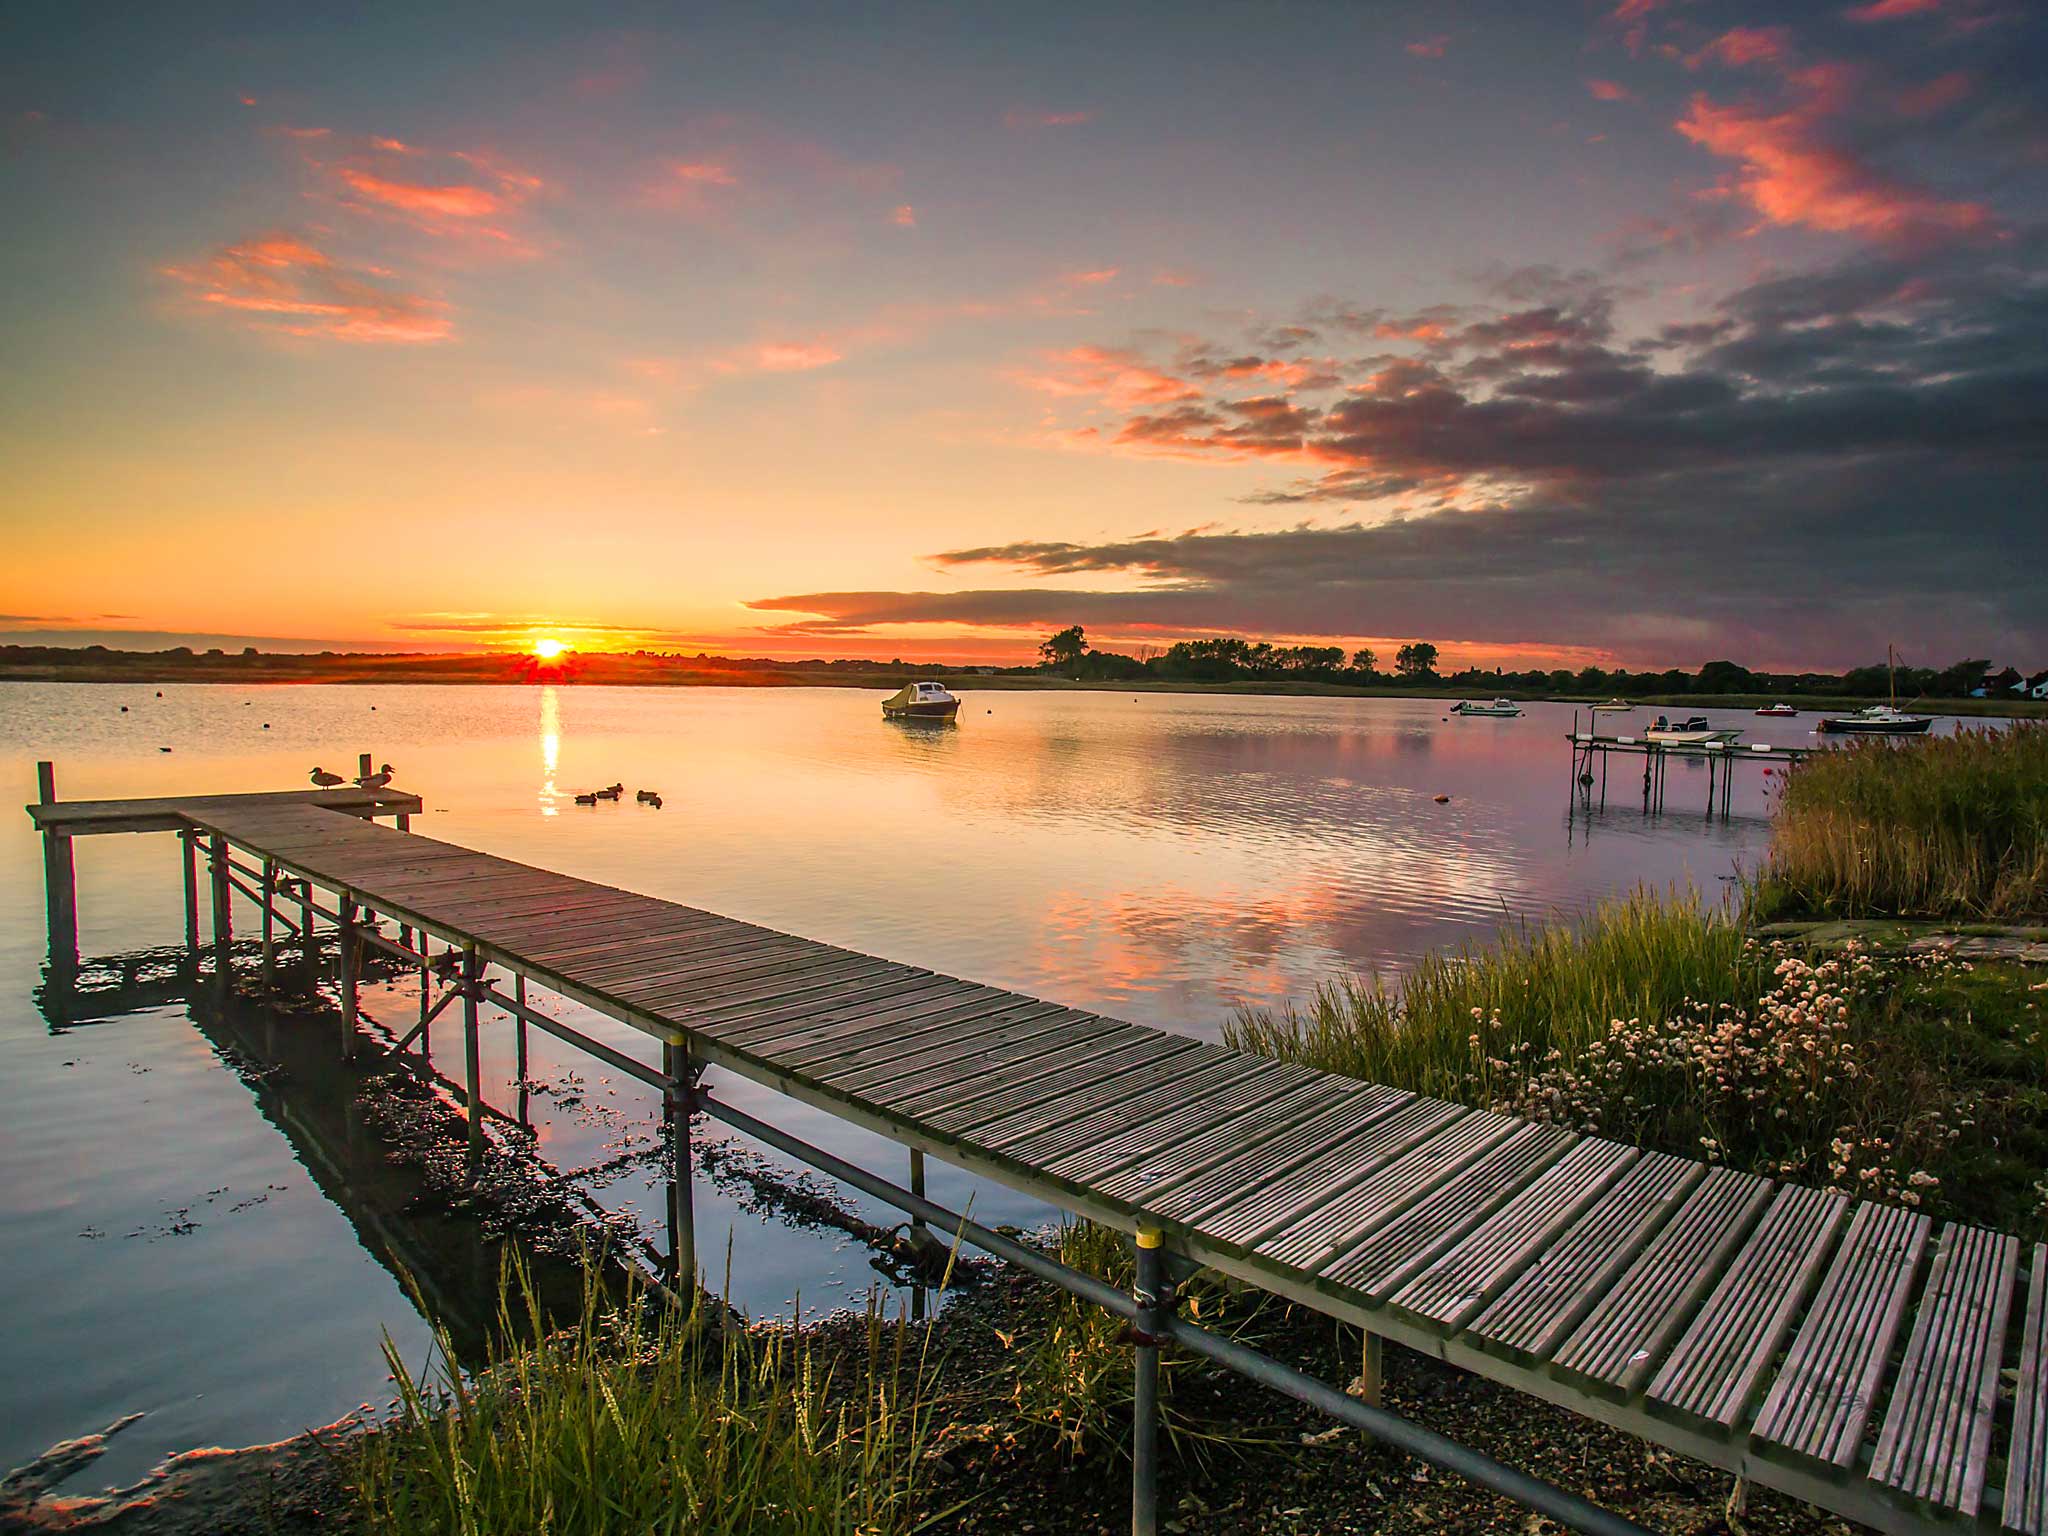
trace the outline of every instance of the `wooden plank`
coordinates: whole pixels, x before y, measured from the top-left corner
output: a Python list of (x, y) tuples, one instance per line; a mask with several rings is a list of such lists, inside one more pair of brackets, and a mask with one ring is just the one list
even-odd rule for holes
[[(1179, 1176), (1167, 1175), (1144, 1193), (1145, 1209), (1156, 1218), (1185, 1222), (1211, 1212), (1241, 1196), (1248, 1184), (1267, 1184), (1362, 1134), (1367, 1126), (1414, 1101), (1410, 1093), (1381, 1085), (1331, 1078), (1343, 1090), (1333, 1104), (1255, 1146), (1240, 1147), (1222, 1159)], [(1143, 1177), (1142, 1167), (1131, 1176)]]
[(1589, 1136), (1572, 1145), (1563, 1158), (1478, 1227), (1420, 1269), (1389, 1298), (1389, 1305), (1448, 1326), (1458, 1326), (1474, 1314), (1538, 1253), (1559, 1235), (1638, 1158), (1635, 1148)]
[(1020, 1106), (1034, 1088), (1065, 1080), (1062, 1075), (1074, 1068), (1098, 1069), (1127, 1062), (1138, 1048), (1151, 1046), (1160, 1038), (1157, 1033), (1103, 1018), (1108, 1030), (1059, 1048), (1025, 1063), (1010, 1062), (980, 1077), (934, 1084), (906, 1097), (886, 1096), (890, 1112), (922, 1121), (942, 1111), (964, 1112), (1000, 1095), (1011, 1096)]
[(1520, 1353), (1545, 1358), (1604, 1294), (1645, 1242), (1676, 1212), (1707, 1172), (1702, 1165), (1664, 1153), (1646, 1153), (1557, 1240), (1543, 1250), (1468, 1326), (1472, 1335)]
[(850, 1044), (843, 1040), (827, 1041), (796, 1052), (777, 1053), (776, 1062), (816, 1082), (835, 1084), (837, 1078), (864, 1075), (912, 1056), (929, 1066), (935, 1057), (948, 1060), (973, 1051), (977, 1043), (1002, 1032), (1025, 1038), (1058, 1029), (1063, 1021), (1058, 1005), (1022, 1000), (995, 1009), (984, 1003), (970, 1004), (889, 1030), (872, 1034)]
[(2016, 1386), (2012, 1436), (2007, 1462), (2002, 1518), (2006, 1527), (2029, 1536), (2048, 1536), (2048, 1370), (2044, 1370), (2043, 1356), (2048, 1352), (2048, 1244), (2037, 1244), (2033, 1251)]
[(839, 1091), (854, 1093), (890, 1106), (923, 1093), (981, 1081), (1010, 1068), (1030, 1064), (1039, 1071), (1045, 1059), (1065, 1047), (1104, 1039), (1115, 1034), (1119, 1026), (1098, 1016), (1034, 1002), (983, 1017), (988, 1027), (975, 1036), (857, 1067), (838, 1064), (820, 1078)]
[(650, 1013), (668, 1016), (687, 1026), (694, 1012), (721, 1012), (746, 1002), (765, 1003), (796, 995), (827, 994), (844, 989), (851, 982), (884, 976), (917, 974), (891, 962), (854, 957), (811, 968), (793, 969), (790, 974), (755, 981), (708, 995), (702, 987), (686, 986), (673, 989), (659, 986), (643, 987), (621, 982), (605, 989), (607, 994)]
[(1973, 1517), (1981, 1500), (1997, 1398), (1997, 1383), (2019, 1253), (2017, 1238), (1952, 1222), (1942, 1230), (1870, 1469), (1872, 1480)]
[(1321, 1276), (1332, 1283), (1377, 1299), (1387, 1296), (1432, 1259), (1485, 1220), (1564, 1154), (1578, 1137), (1554, 1124), (1522, 1124), (1482, 1156), (1395, 1217), (1379, 1221), (1353, 1237), (1351, 1249), (1320, 1267)]
[(1293, 1213), (1311, 1209), (1368, 1176), (1420, 1142), (1469, 1115), (1462, 1108), (1436, 1100), (1413, 1098), (1395, 1107), (1390, 1114), (1373, 1116), (1352, 1135), (1271, 1180), (1244, 1180), (1221, 1196), (1216, 1206), (1181, 1218), (1207, 1240), (1242, 1250), (1251, 1248), (1258, 1239), (1288, 1222)]
[(1770, 1197), (1770, 1182), (1723, 1167), (1713, 1168), (1563, 1345), (1554, 1359), (1561, 1368), (1625, 1391), (1634, 1391), (1650, 1375), (1732, 1253), (1745, 1238)]
[(1177, 1061), (1168, 1079), (1145, 1084), (1132, 1078), (1113, 1084), (1098, 1084), (1076, 1074), (1075, 1090), (1036, 1109), (1029, 1109), (974, 1126), (966, 1135), (975, 1144), (1037, 1168), (1044, 1160), (1116, 1133), (1120, 1128), (1170, 1113), (1188, 1099), (1200, 1095), (1217, 1095), (1244, 1079), (1259, 1076), (1269, 1064), (1258, 1058), (1224, 1052), (1204, 1061), (1199, 1050)]
[[(970, 1101), (926, 1112), (922, 1123), (938, 1130), (959, 1135), (982, 1123), (998, 1121), (1009, 1114), (1028, 1111), (1065, 1097), (1073, 1088), (1067, 1077), (1031, 1073), (1005, 1088)], [(1088, 1081), (1105, 1086), (1125, 1087), (1126, 1081), (1150, 1085), (1197, 1057), (1198, 1041), (1145, 1031), (1143, 1038), (1133, 1041), (1122, 1053), (1090, 1066)]]
[(1299, 1270), (1315, 1271), (1413, 1202), (1484, 1156), (1497, 1143), (1516, 1133), (1522, 1122), (1486, 1111), (1473, 1111), (1361, 1180), (1343, 1189), (1304, 1200), (1288, 1210), (1252, 1246), (1254, 1252), (1272, 1264)]
[(828, 1002), (813, 1000), (766, 1011), (756, 1010), (752, 1023), (729, 1029), (715, 1018), (705, 1021), (706, 1032), (759, 1058), (781, 1061), (790, 1053), (820, 1042), (848, 1040), (937, 1012), (963, 1008), (988, 1009), (999, 1005), (1008, 994), (935, 975), (923, 977), (885, 976), (870, 984), (834, 993)]
[(1136, 1073), (1084, 1078), (1069, 1073), (1063, 1081), (1042, 1084), (1047, 1091), (1030, 1106), (1001, 1113), (983, 1113), (965, 1127), (979, 1145), (1010, 1145), (1105, 1106), (1153, 1090), (1175, 1079), (1184, 1080), (1192, 1073), (1234, 1063), (1236, 1055), (1206, 1043), (1190, 1041), (1190, 1050), (1175, 1057), (1170, 1069), (1162, 1061), (1145, 1063)]
[(1192, 1078), (1177, 1092), (1165, 1087), (1147, 1098), (1108, 1105), (1081, 1119), (1049, 1129), (1005, 1149), (1010, 1155), (1071, 1183), (1084, 1183), (1089, 1169), (1116, 1166), (1176, 1136), (1186, 1134), (1187, 1128), (1224, 1121), (1307, 1081), (1303, 1071), (1252, 1056), (1241, 1056), (1234, 1063), (1218, 1064), (1208, 1086), (1197, 1089)]
[[(1135, 1127), (1092, 1148), (1048, 1163), (1048, 1171), (1088, 1186), (1098, 1195), (1126, 1187), (1122, 1181), (1134, 1170), (1149, 1169), (1151, 1182), (1170, 1175), (1170, 1170), (1203, 1166), (1250, 1144), (1262, 1143), (1271, 1133), (1332, 1104), (1345, 1095), (1320, 1074), (1274, 1086), (1270, 1093), (1226, 1117), (1212, 1114), (1207, 1103), (1186, 1105), (1175, 1115), (1145, 1127)], [(1139, 1178), (1138, 1189), (1148, 1180)]]
[(69, 837), (128, 831), (171, 831), (197, 818), (207, 818), (207, 830), (223, 830), (211, 821), (232, 819), (240, 812), (287, 805), (355, 815), (371, 810), (381, 814), (416, 813), (424, 809), (419, 796), (392, 789), (366, 791), (351, 787), (342, 789), (259, 792), (241, 795), (175, 796), (109, 800), (73, 800), (29, 805), (25, 808), (38, 830), (54, 830)]
[(1881, 1379), (1899, 1330), (1931, 1225), (1927, 1217), (1900, 1208), (1866, 1203), (1858, 1206), (1826, 1277), (1779, 1370), (1752, 1430), (1761, 1439), (1846, 1469), (1856, 1462)]
[(1783, 1188), (1652, 1380), (1648, 1395), (1672, 1408), (1723, 1426), (1733, 1426), (1751, 1404), (1765, 1368), (1776, 1354), (1831, 1249), (1851, 1202), (1838, 1192), (1787, 1185)]

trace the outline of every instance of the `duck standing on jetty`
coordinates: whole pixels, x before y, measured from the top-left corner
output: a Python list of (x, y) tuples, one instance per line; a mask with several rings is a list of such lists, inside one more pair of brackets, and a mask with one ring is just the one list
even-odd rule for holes
[(358, 777), (355, 782), (359, 788), (370, 791), (378, 791), (389, 785), (392, 780), (394, 771), (391, 764), (383, 763), (377, 773)]
[(318, 788), (324, 789), (337, 787), (346, 782), (341, 775), (329, 773), (317, 765), (311, 769), (310, 780)]

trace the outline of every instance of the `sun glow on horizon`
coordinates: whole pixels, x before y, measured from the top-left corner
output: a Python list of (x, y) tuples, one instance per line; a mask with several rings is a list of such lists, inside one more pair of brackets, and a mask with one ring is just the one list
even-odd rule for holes
[(534, 640), (531, 645), (531, 653), (538, 661), (549, 662), (559, 660), (568, 649), (567, 645), (556, 637), (541, 637)]

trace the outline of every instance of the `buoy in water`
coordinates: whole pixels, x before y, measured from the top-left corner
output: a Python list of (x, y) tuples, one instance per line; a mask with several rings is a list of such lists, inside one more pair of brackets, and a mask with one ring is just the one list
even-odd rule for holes
[(1439, 794), (1434, 797), (1435, 803), (1441, 804), (1449, 802), (1450, 798), (1447, 794)]

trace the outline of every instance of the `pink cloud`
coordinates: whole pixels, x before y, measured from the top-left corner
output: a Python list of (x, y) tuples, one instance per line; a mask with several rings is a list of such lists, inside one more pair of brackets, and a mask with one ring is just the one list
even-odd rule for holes
[(1079, 285), (1101, 285), (1113, 281), (1119, 274), (1121, 268), (1114, 266), (1104, 268), (1070, 272), (1066, 274), (1064, 280), (1069, 283)]
[(1202, 391), (1186, 381), (1151, 365), (1130, 351), (1093, 346), (1081, 346), (1048, 355), (1045, 370), (1015, 375), (1017, 382), (1046, 394), (1070, 398), (1093, 397), (1118, 410), (1197, 399)]
[(342, 167), (336, 172), (341, 181), (360, 196), (398, 211), (440, 218), (473, 219), (489, 217), (505, 210), (503, 198), (485, 187), (456, 184), (436, 185), (395, 181), (350, 167)]
[(1186, 287), (1195, 285), (1198, 281), (1196, 275), (1185, 270), (1170, 268), (1163, 268), (1153, 271), (1150, 281), (1157, 286)]
[(1735, 27), (1720, 35), (1685, 59), (1686, 68), (1696, 71), (1709, 62), (1731, 67), (1741, 67), (1758, 64), (1781, 64), (1789, 58), (1791, 51), (1790, 33), (1783, 27)]
[(1411, 55), (1422, 58), (1437, 59), (1445, 57), (1450, 39), (1448, 35), (1438, 35), (1406, 44), (1405, 51)]
[(900, 227), (908, 228), (915, 227), (917, 223), (916, 213), (913, 205), (903, 204), (896, 207), (891, 214), (891, 222)]
[(1091, 110), (1080, 110), (1057, 112), (1012, 109), (1004, 115), (1004, 126), (1014, 130), (1069, 127), (1083, 125), (1092, 121), (1096, 114)]
[(163, 274), (184, 286), (195, 302), (211, 311), (238, 315), (255, 328), (294, 336), (362, 343), (418, 344), (444, 341), (454, 334), (445, 304), (422, 295), (400, 291), (376, 280), (385, 275), (381, 269), (347, 265), (297, 235), (280, 232), (255, 237), (218, 249), (201, 263), (163, 268)]
[(1841, 12), (1849, 20), (1862, 23), (1878, 22), (1934, 13), (1941, 8), (1942, 0), (1871, 0), (1871, 3), (1852, 6)]
[(843, 352), (823, 341), (776, 341), (741, 348), (713, 361), (712, 368), (722, 373), (761, 372), (776, 373), (808, 371), (828, 366), (842, 360)]
[(1799, 71), (1790, 78), (1799, 96), (1793, 105), (1774, 111), (1743, 105), (1718, 106), (1703, 94), (1694, 95), (1688, 114), (1675, 125), (1680, 133), (1713, 154), (1742, 164), (1720, 190), (1743, 197), (1772, 223), (1805, 227), (1887, 241), (1977, 233), (1993, 225), (1992, 213), (1980, 203), (1943, 200), (1930, 192), (1887, 177), (1853, 153), (1826, 141), (1823, 123), (1843, 110), (1854, 89), (1854, 74), (1844, 65), (1826, 64)]
[(301, 152), (308, 168), (324, 182), (327, 191), (352, 213), (399, 223), (442, 244), (448, 253), (462, 250), (526, 258), (537, 253), (518, 227), (524, 208), (546, 185), (538, 176), (474, 151), (429, 149), (386, 136), (370, 135), (329, 145), (329, 130), (285, 130), (306, 144)]
[(1585, 81), (1587, 90), (1595, 99), (1606, 102), (1629, 102), (1635, 100), (1635, 94), (1624, 86), (1614, 81), (1596, 78)]

